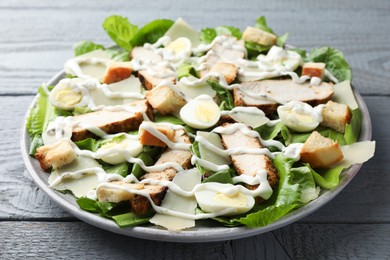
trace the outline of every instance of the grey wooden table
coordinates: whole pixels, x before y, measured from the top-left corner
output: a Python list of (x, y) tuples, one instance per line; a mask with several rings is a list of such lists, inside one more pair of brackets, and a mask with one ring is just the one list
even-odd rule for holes
[[(335, 0), (329, 1), (229, 1), (201, 1), (175, 2), (170, 0), (158, 1), (91, 1), (72, 0), (56, 1), (0, 0), (0, 185), (0, 259), (41, 258), (96, 259), (271, 259), (342, 259), (347, 258), (390, 259), (390, 165), (389, 161), (390, 143), (389, 129), (390, 125), (390, 0), (368, 1), (364, 0), (348, 1)], [(290, 32), (288, 43), (308, 49), (326, 44), (341, 49), (352, 67), (354, 87), (362, 94), (371, 114), (373, 126), (373, 137), (377, 142), (376, 156), (363, 166), (355, 178), (338, 197), (313, 214), (293, 224), (266, 234), (230, 241), (196, 244), (185, 244), (149, 241), (114, 234), (81, 222), (59, 208), (33, 183), (22, 161), (19, 145), (23, 117), (40, 84), (47, 81), (63, 67), (64, 61), (72, 55), (72, 46), (75, 42), (86, 39), (105, 44), (111, 43), (101, 27), (104, 18), (112, 14), (127, 16), (133, 22), (141, 25), (156, 18), (164, 17), (174, 19), (180, 16), (199, 28), (227, 24), (242, 28), (252, 23), (259, 15), (266, 15), (270, 26), (278, 33)]]

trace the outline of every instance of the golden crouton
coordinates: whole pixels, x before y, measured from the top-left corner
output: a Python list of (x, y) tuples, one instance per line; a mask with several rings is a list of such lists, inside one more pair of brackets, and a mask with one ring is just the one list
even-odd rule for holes
[(52, 168), (55, 169), (61, 168), (61, 167), (70, 163), (75, 160), (77, 156), (69, 140), (61, 140), (51, 145), (47, 145), (37, 148), (35, 156), (39, 162), (42, 169), (46, 171)]
[(343, 155), (338, 143), (329, 138), (324, 137), (315, 130), (306, 141), (303, 146), (300, 155), (303, 162), (309, 163), (311, 167), (316, 168), (326, 168), (330, 165), (343, 159)]
[(302, 68), (302, 75), (305, 75), (311, 77), (317, 77), (322, 79), (324, 78), (325, 70), (325, 65), (327, 64), (323, 63), (309, 62), (307, 63), (305, 63)]
[(346, 124), (350, 123), (352, 115), (347, 105), (338, 103), (332, 101), (328, 101), (325, 106), (322, 112), (323, 122), (322, 120), (321, 125), (328, 127), (342, 133), (344, 133)]
[(96, 192), (98, 200), (98, 201), (103, 202), (111, 202), (118, 203), (122, 201), (128, 201), (134, 198), (134, 194), (122, 189), (120, 189), (120, 186), (133, 190), (140, 190), (144, 188), (144, 184), (134, 184), (128, 183), (121, 181), (115, 181), (109, 183), (116, 186), (119, 186), (118, 188), (113, 188), (102, 186), (99, 187)]
[(111, 61), (108, 66), (105, 73), (101, 83), (110, 84), (121, 81), (131, 76), (133, 70), (130, 62), (119, 62)]
[(269, 46), (275, 45), (277, 41), (277, 36), (273, 34), (254, 27), (247, 27), (243, 33), (242, 38), (243, 40), (252, 42), (260, 44), (260, 45)]
[[(150, 90), (161, 83), (162, 81), (167, 80), (173, 84), (175, 84), (176, 80), (176, 76), (160, 77), (154, 76), (153, 74), (146, 70), (141, 70), (139, 71), (138, 71), (137, 75), (144, 87), (148, 90)], [(155, 68), (155, 72), (161, 73), (172, 74), (173, 72), (171, 69), (167, 68)]]
[(237, 68), (234, 64), (223, 62), (219, 62), (213, 66), (210, 71), (211, 72), (216, 72), (222, 74), (225, 79), (227, 83), (228, 84), (232, 83), (236, 77), (238, 73), (238, 69)]
[[(168, 145), (167, 144), (155, 136), (153, 134), (142, 128), (140, 132), (140, 143), (143, 145), (166, 147)], [(174, 141), (175, 132), (174, 130), (168, 127), (164, 126), (154, 125), (154, 128), (167, 137), (170, 141)]]
[(170, 88), (166, 86), (160, 86), (155, 88), (146, 94), (146, 98), (151, 106), (160, 113), (164, 115), (178, 113), (182, 107), (186, 104), (186, 101), (177, 93)]

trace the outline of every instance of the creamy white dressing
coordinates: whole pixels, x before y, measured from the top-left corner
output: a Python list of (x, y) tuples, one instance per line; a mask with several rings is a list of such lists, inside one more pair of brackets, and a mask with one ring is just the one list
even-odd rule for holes
[[(201, 44), (187, 52), (178, 53), (166, 48), (172, 41), (169, 36), (164, 36), (153, 44), (147, 43), (142, 47), (153, 52), (163, 60), (143, 59), (134, 59), (130, 61), (134, 71), (147, 71), (151, 76), (164, 79), (175, 76), (175, 70), (179, 64), (186, 61), (196, 65), (198, 70), (209, 70), (213, 64), (207, 61), (210, 57), (214, 60), (232, 62), (238, 69), (238, 78), (242, 81), (257, 80), (276, 77), (288, 74), (296, 84), (301, 84), (310, 79), (310, 85), (319, 85), (322, 79), (305, 76), (300, 77), (293, 71), (302, 64), (302, 59), (299, 54), (275, 46), (271, 48), (267, 55), (259, 55), (256, 61), (251, 61), (240, 58), (226, 58), (220, 55), (216, 47), (221, 47), (225, 50), (234, 50), (242, 53), (245, 58), (247, 54), (244, 44), (235, 38), (226, 36), (218, 36), (209, 44)], [(116, 189), (143, 196), (149, 200), (153, 208), (157, 213), (191, 219), (204, 219), (229, 214), (235, 211), (231, 207), (217, 212), (193, 215), (180, 212), (158, 206), (154, 203), (147, 191), (131, 189), (121, 185), (116, 185), (111, 181), (121, 181), (129, 183), (139, 183), (166, 186), (172, 192), (182, 196), (193, 197), (197, 191), (209, 190), (228, 195), (240, 193), (254, 197), (259, 196), (267, 200), (272, 194), (272, 190), (267, 179), (267, 173), (265, 169), (258, 172), (254, 176), (243, 174), (232, 179), (235, 184), (242, 183), (259, 186), (254, 190), (250, 190), (241, 185), (232, 185), (228, 188), (220, 189), (212, 183), (204, 183), (198, 184), (190, 191), (182, 189), (174, 183), (169, 181), (146, 179), (140, 182), (132, 173), (125, 178), (116, 174), (106, 174), (103, 169), (96, 167), (73, 172), (64, 173), (52, 182), (49, 186), (54, 187), (66, 179), (78, 179), (87, 174), (96, 174), (100, 183), (96, 190), (88, 191), (87, 197), (96, 199), (96, 191), (100, 188)], [(101, 65), (107, 67), (109, 59), (89, 57), (77, 57), (66, 62), (65, 67), (66, 72), (86, 81), (73, 83), (70, 79), (66, 81), (74, 91), (82, 93), (82, 100), (78, 105), (85, 104), (94, 111), (102, 110), (113, 111), (124, 111), (132, 113), (142, 112), (144, 120), (140, 127), (164, 142), (170, 149), (189, 150), (190, 144), (172, 142), (152, 125), (148, 117), (141, 107), (133, 107), (121, 105), (113, 106), (96, 106), (90, 94), (91, 89), (99, 89), (109, 99), (123, 99), (127, 98), (144, 99), (144, 95), (140, 93), (122, 93), (114, 92), (105, 84), (101, 84), (83, 71), (81, 64)], [(211, 151), (222, 156), (228, 156), (240, 154), (259, 154), (274, 158), (276, 154), (281, 153), (285, 156), (298, 162), (303, 144), (292, 144), (286, 147), (280, 142), (273, 140), (263, 140), (257, 132), (250, 129), (244, 124), (238, 123), (223, 127), (217, 127), (211, 131), (220, 134), (232, 134), (238, 130), (247, 136), (259, 139), (264, 147), (274, 146), (281, 152), (271, 152), (266, 148), (260, 148), (256, 149), (241, 147), (226, 149), (219, 148), (206, 139), (200, 136), (194, 136), (195, 140)], [(97, 159), (115, 153), (123, 155), (128, 162), (137, 164), (147, 172), (162, 171), (168, 168), (173, 168), (180, 173), (185, 171), (178, 163), (170, 162), (152, 166), (146, 166), (142, 160), (132, 156), (127, 150), (120, 147), (94, 152), (86, 150), (81, 150), (75, 147), (77, 155)], [(118, 135), (110, 135), (98, 128), (81, 122), (75, 122), (70, 118), (65, 118), (58, 117), (45, 132), (53, 140), (68, 138), (69, 126), (79, 126), (87, 129), (96, 135), (104, 139), (109, 139)], [(193, 88), (206, 83), (210, 79), (217, 79), (220, 85), (228, 90), (239, 89), (247, 95), (251, 97), (282, 104), (286, 102), (262, 93), (256, 93), (243, 89), (240, 84), (228, 85), (223, 75), (216, 72), (208, 72), (202, 78), (194, 80), (184, 77), (179, 82)], [(192, 164), (198, 163), (203, 166), (214, 171), (220, 171), (229, 169), (229, 164), (219, 165), (193, 155), (191, 159)], [(261, 116), (265, 114), (256, 108), (237, 107), (230, 111), (222, 111), (220, 115), (230, 115), (240, 112)], [(156, 88), (166, 86), (186, 100), (191, 101), (184, 93), (168, 80), (163, 80)], [(175, 130), (184, 129), (184, 127), (167, 123), (159, 123)], [(333, 81), (338, 81), (327, 69), (324, 74)], [(280, 120), (267, 120), (266, 125), (272, 126), (280, 122)], [(196, 55), (207, 52), (203, 57), (189, 57), (191, 53)], [(128, 138), (139, 140), (137, 136), (124, 134)], [(318, 113), (323, 110), (319, 108)]]

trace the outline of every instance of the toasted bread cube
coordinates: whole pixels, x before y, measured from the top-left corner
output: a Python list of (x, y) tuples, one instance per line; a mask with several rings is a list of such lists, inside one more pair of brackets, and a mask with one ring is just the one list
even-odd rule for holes
[(155, 88), (146, 94), (146, 98), (151, 106), (160, 113), (164, 115), (171, 114), (177, 114), (180, 110), (186, 103), (182, 96), (177, 93), (167, 86), (160, 86)]
[(130, 62), (121, 62), (111, 61), (108, 66), (102, 80), (102, 83), (109, 84), (110, 84), (121, 81), (131, 76), (133, 70)]
[(306, 141), (303, 146), (300, 155), (303, 162), (309, 163), (311, 167), (316, 168), (327, 168), (332, 164), (337, 162), (343, 159), (343, 155), (338, 143), (329, 138), (324, 137), (315, 130)]
[(352, 115), (347, 105), (338, 103), (332, 101), (328, 101), (325, 106), (322, 112), (323, 122), (322, 120), (321, 125), (328, 127), (342, 133), (346, 132), (345, 131), (346, 124), (350, 123)]
[(219, 62), (213, 66), (210, 71), (211, 72), (216, 72), (222, 75), (225, 79), (227, 83), (228, 84), (229, 84), (234, 81), (238, 73), (238, 69), (237, 68), (234, 64), (223, 62)]
[[(168, 145), (167, 144), (154, 135), (143, 128), (142, 128), (140, 132), (140, 143), (143, 145), (166, 147)], [(153, 125), (155, 129), (167, 137), (170, 141), (174, 141), (175, 131), (169, 127), (157, 125)]]
[(72, 146), (69, 140), (61, 140), (51, 145), (47, 145), (37, 148), (35, 156), (39, 162), (42, 169), (46, 171), (52, 168), (55, 169), (61, 168), (63, 166), (69, 164), (75, 160), (77, 156), (75, 151)]
[(321, 79), (325, 78), (324, 77), (325, 71), (325, 65), (327, 64), (323, 63), (310, 62), (306, 63), (305, 63), (302, 68), (302, 75), (305, 75), (311, 77), (317, 77)]
[(254, 27), (247, 27), (243, 33), (242, 38), (243, 40), (253, 42), (262, 45), (267, 46), (271, 46), (276, 44), (277, 40), (277, 36), (273, 34)]
[[(117, 188), (113, 188), (102, 186), (98, 188), (96, 192), (98, 201), (101, 202), (111, 202), (118, 203), (122, 201), (128, 201), (134, 198), (134, 194), (129, 192), (128, 191)], [(133, 184), (120, 181), (115, 181), (110, 183), (111, 184), (115, 185), (122, 186), (125, 188), (132, 190), (140, 190), (144, 188), (144, 184), (136, 183), (138, 184)]]

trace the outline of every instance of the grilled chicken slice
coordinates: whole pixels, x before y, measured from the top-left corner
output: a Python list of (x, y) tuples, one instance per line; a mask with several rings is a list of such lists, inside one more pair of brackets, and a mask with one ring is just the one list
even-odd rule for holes
[[(241, 154), (237, 155), (231, 155), (231, 159), (236, 170), (239, 175), (243, 174), (247, 174), (252, 176), (256, 175), (258, 171), (265, 170), (267, 171), (268, 179), (270, 185), (273, 189), (278, 183), (278, 174), (271, 161), (267, 155), (247, 154)], [(243, 133), (239, 130), (238, 130), (231, 134), (221, 134), (223, 144), (226, 149), (242, 147), (249, 148), (263, 148), (263, 147), (258, 138), (248, 136)], [(246, 185), (247, 188), (252, 190), (256, 189), (259, 185)], [(227, 127), (232, 124), (227, 123), (222, 126)]]
[(156, 75), (146, 70), (144, 70), (138, 71), (138, 76), (144, 87), (148, 90), (150, 90), (165, 80), (166, 80), (174, 85), (176, 81), (176, 77), (171, 69), (164, 67), (159, 66), (161, 67), (150, 67), (156, 74)]
[(306, 102), (313, 106), (328, 102), (334, 93), (332, 84), (323, 82), (318, 86), (310, 86), (309, 82), (301, 84), (294, 83), (291, 79), (286, 80), (267, 80), (252, 82), (246, 82), (241, 84), (241, 86), (233, 90), (234, 98), (234, 106), (254, 106), (264, 111), (264, 113), (268, 115), (274, 113), (279, 105), (293, 100)]
[(139, 126), (143, 121), (143, 114), (145, 114), (150, 118), (148, 119), (153, 119), (153, 112), (151, 107), (146, 100), (140, 100), (128, 104), (129, 108), (134, 109), (135, 112), (127, 111), (123, 110), (117, 111), (102, 110), (84, 114), (75, 116), (73, 118), (75, 122), (80, 122), (81, 125), (74, 127), (72, 133), (72, 140), (76, 142), (90, 137), (95, 138), (96, 136), (85, 128), (84, 129), (83, 124), (85, 127), (90, 126), (99, 128), (108, 134), (112, 134), (122, 132), (127, 132), (133, 130), (137, 130)]
[[(97, 190), (98, 201), (118, 202), (123, 201), (130, 201), (133, 212), (138, 215), (144, 215), (151, 211), (151, 205), (148, 199), (144, 196), (117, 189), (107, 188), (103, 186)], [(148, 193), (155, 204), (160, 205), (162, 200), (164, 197), (167, 190), (167, 187), (159, 185), (146, 184), (132, 184), (121, 182), (113, 182), (111, 184), (128, 187), (130, 189)], [(192, 154), (188, 151), (168, 149), (160, 156), (155, 165), (159, 165), (168, 162), (177, 162), (182, 168), (186, 169), (191, 166), (191, 158)], [(144, 175), (141, 179), (164, 180), (171, 181), (178, 172), (172, 168), (168, 168), (161, 171), (151, 172)], [(190, 143), (190, 138), (186, 135), (184, 130), (176, 130), (174, 142), (179, 143)]]
[(244, 58), (246, 54), (244, 44), (244, 42), (238, 40), (234, 37), (229, 37), (228, 43), (229, 42), (228, 46), (222, 44), (218, 42), (214, 43), (210, 51), (206, 55), (205, 59), (201, 66), (204, 67), (199, 72), (202, 77), (211, 71), (217, 72), (221, 73), (229, 84), (234, 80), (237, 75), (237, 67), (233, 63), (240, 59)]

